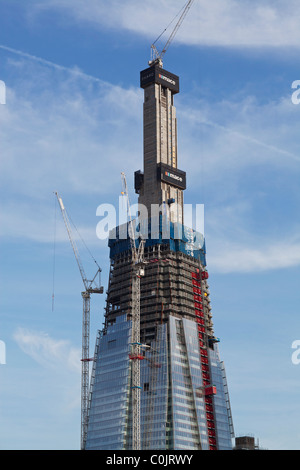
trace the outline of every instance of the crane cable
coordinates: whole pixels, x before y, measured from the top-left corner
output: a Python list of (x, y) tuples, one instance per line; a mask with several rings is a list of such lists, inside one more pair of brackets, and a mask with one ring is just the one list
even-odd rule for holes
[(167, 30), (171, 25), (177, 18), (182, 12), (186, 7), (186, 5), (189, 3), (187, 2), (176, 15), (169, 24), (156, 39), (153, 43), (154, 46), (155, 44), (160, 38)]
[(56, 200), (54, 200), (54, 231), (53, 250), (53, 263), (52, 282), (52, 313), (54, 310), (54, 303), (55, 279), (55, 275), (56, 255)]
[[(55, 279), (56, 257), (56, 247), (57, 217), (56, 200), (55, 198), (54, 205), (54, 230), (53, 251), (53, 259), (52, 286), (52, 313), (54, 310), (55, 287)], [(70, 216), (67, 212), (66, 208), (65, 211), (67, 214), (68, 218), (72, 224), (86, 249), (97, 266), (101, 273), (101, 269), (99, 265), (88, 247)]]
[(100, 268), (97, 262), (87, 245), (82, 237), (75, 224), (71, 218), (69, 214), (66, 209), (65, 210), (70, 221), (74, 227), (77, 233), (80, 238), (86, 249), (97, 266), (100, 270)]

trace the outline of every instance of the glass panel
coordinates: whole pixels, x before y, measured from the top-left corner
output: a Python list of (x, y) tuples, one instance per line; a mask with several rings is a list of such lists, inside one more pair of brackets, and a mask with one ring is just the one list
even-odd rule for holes
[(93, 387), (91, 404), (89, 412), (89, 422), (87, 436), (86, 449), (111, 450), (123, 450), (125, 446), (128, 416), (130, 365), (128, 357), (131, 337), (131, 322), (127, 321), (126, 315), (117, 318), (115, 324), (108, 327), (106, 334), (102, 336), (100, 340)]

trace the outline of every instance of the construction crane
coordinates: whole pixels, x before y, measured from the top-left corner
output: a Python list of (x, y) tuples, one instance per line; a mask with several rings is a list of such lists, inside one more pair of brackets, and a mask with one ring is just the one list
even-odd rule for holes
[(144, 359), (141, 349), (142, 345), (140, 342), (140, 280), (144, 275), (144, 248), (145, 240), (141, 239), (140, 238), (138, 248), (137, 247), (134, 233), (133, 222), (131, 216), (129, 196), (125, 174), (122, 172), (123, 191), (122, 194), (126, 196), (127, 202), (127, 208), (129, 219), (128, 228), (131, 248), (132, 264), (132, 326), (131, 349), (129, 357), (132, 362), (131, 374), (132, 406), (132, 450), (141, 450), (140, 408), (140, 403), (141, 399), (140, 394), (141, 390), (140, 379), (140, 360)]
[[(162, 59), (174, 38), (184, 19), (192, 5), (194, 1), (195, 0), (188, 0), (182, 11), (181, 15), (173, 30), (161, 52), (158, 51), (155, 45), (155, 44), (162, 35), (166, 30), (168, 27), (161, 33), (151, 46), (151, 59), (149, 62), (150, 67), (151, 65), (158, 64), (161, 68), (163, 65), (163, 61)], [(171, 24), (178, 15), (175, 17), (170, 24)]]
[(88, 280), (85, 273), (79, 254), (78, 249), (72, 234), (71, 225), (61, 197), (55, 192), (63, 218), (71, 245), (77, 262), (84, 286), (84, 290), (81, 294), (83, 299), (82, 335), (82, 352), (81, 391), (81, 449), (85, 449), (86, 435), (87, 437), (88, 415), (89, 391), (89, 362), (93, 360), (89, 356), (89, 345), (90, 323), (90, 298), (91, 294), (103, 294), (103, 289), (100, 277), (101, 269), (95, 259), (93, 259), (97, 266), (97, 270), (92, 280)]

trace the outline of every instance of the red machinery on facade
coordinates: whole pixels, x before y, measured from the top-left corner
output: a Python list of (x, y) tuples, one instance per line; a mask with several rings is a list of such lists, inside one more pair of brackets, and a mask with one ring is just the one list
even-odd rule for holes
[(208, 433), (209, 446), (210, 450), (217, 450), (216, 428), (213, 404), (213, 397), (217, 392), (216, 387), (211, 384), (211, 374), (209, 364), (207, 345), (207, 334), (205, 320), (203, 301), (203, 296), (202, 281), (208, 278), (208, 274), (206, 271), (200, 272), (200, 269), (199, 272), (193, 272), (192, 275), (193, 293), (194, 297), (195, 312), (197, 325), (199, 346), (201, 360), (202, 382), (203, 382), (204, 398), (206, 413), (206, 418)]

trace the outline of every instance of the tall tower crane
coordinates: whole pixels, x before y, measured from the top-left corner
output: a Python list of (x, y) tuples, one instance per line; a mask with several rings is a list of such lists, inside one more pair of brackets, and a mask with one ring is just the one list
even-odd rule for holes
[(140, 279), (144, 274), (144, 246), (145, 240), (140, 239), (138, 249), (136, 246), (133, 223), (131, 216), (130, 205), (126, 177), (122, 171), (123, 192), (127, 200), (127, 209), (129, 218), (129, 222), (128, 226), (132, 257), (132, 327), (131, 350), (129, 357), (132, 362), (132, 379), (131, 383), (132, 397), (132, 450), (141, 450), (140, 410), (140, 394), (141, 390), (140, 381), (140, 360), (144, 358), (141, 352), (140, 333)]
[(163, 65), (163, 57), (170, 45), (174, 38), (184, 19), (192, 5), (194, 1), (195, 0), (188, 0), (185, 6), (184, 7), (180, 17), (178, 21), (172, 31), (166, 43), (161, 52), (158, 51), (155, 45), (157, 41), (162, 35), (166, 30), (167, 28), (161, 33), (151, 46), (151, 59), (149, 62), (150, 67), (152, 65), (157, 64), (162, 67)]
[(103, 294), (103, 289), (100, 278), (101, 269), (95, 259), (93, 258), (97, 266), (97, 270), (92, 280), (88, 280), (85, 273), (79, 254), (77, 246), (73, 237), (69, 218), (66, 211), (61, 197), (55, 192), (63, 218), (71, 245), (77, 262), (84, 286), (84, 290), (81, 294), (83, 299), (82, 335), (82, 352), (81, 393), (81, 449), (84, 449), (87, 435), (88, 415), (89, 387), (89, 362), (93, 359), (90, 359), (89, 354), (90, 316), (90, 298), (91, 294)]

